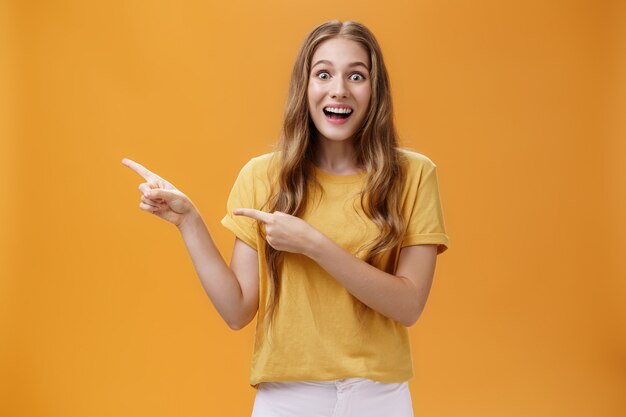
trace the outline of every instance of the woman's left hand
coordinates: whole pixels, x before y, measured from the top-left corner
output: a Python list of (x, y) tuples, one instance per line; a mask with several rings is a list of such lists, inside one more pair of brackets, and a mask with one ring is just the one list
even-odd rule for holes
[(249, 208), (237, 208), (232, 212), (236, 215), (243, 215), (263, 222), (265, 226), (266, 241), (275, 249), (278, 250), (307, 255), (309, 250), (315, 245), (315, 240), (319, 236), (320, 232), (305, 221), (297, 217), (278, 211), (271, 213)]

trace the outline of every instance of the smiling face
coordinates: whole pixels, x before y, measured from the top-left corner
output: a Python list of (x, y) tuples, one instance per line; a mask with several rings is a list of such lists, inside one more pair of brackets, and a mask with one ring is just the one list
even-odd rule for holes
[(308, 98), (309, 114), (315, 125), (320, 140), (342, 141), (347, 140), (352, 140), (355, 133), (360, 127), (368, 111), (371, 94), (371, 85), (369, 73), (369, 57), (366, 49), (357, 42), (340, 37), (335, 37), (322, 42), (317, 48), (312, 58), (307, 94)]

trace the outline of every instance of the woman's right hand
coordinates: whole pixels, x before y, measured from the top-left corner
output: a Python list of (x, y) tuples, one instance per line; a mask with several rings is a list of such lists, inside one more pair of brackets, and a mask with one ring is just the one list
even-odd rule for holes
[(142, 194), (140, 208), (176, 225), (180, 226), (185, 217), (196, 212), (196, 208), (189, 198), (170, 183), (156, 174), (150, 171), (137, 162), (124, 158), (121, 163), (128, 167), (144, 178), (146, 182), (140, 184), (138, 188)]

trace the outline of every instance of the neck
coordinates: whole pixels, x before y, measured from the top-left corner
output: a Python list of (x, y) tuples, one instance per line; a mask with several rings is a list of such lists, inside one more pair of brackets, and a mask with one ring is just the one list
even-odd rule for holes
[(356, 163), (356, 157), (352, 140), (334, 141), (318, 136), (317, 141), (318, 145), (314, 157), (314, 164), (321, 169), (328, 172), (343, 175), (353, 174), (359, 172), (359, 168)]

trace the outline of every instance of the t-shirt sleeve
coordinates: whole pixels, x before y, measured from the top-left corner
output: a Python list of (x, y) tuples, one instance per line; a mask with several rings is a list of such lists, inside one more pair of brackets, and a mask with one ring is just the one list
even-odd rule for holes
[(436, 166), (433, 162), (429, 161), (423, 166), (417, 187), (417, 192), (408, 193), (413, 203), (407, 223), (407, 227), (401, 247), (422, 244), (437, 244), (437, 254), (443, 253), (449, 247), (449, 239), (446, 233), (442, 207), (439, 194)]
[(257, 231), (256, 220), (245, 216), (237, 216), (232, 213), (235, 208), (255, 208), (254, 187), (254, 177), (251, 162), (248, 162), (240, 171), (231, 190), (230, 194), (227, 201), (227, 214), (221, 219), (221, 224), (230, 230), (240, 239), (257, 251), (257, 239), (258, 233)]

